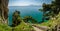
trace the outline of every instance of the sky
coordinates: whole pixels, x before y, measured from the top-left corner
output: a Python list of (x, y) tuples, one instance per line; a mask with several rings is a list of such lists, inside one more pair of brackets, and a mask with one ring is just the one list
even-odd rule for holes
[(9, 0), (9, 6), (25, 6), (36, 5), (38, 6), (43, 4), (44, 3), (48, 4), (51, 3), (52, 0)]

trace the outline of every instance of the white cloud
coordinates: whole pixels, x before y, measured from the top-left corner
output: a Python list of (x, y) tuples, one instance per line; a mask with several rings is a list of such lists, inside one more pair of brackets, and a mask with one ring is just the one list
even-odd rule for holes
[(26, 3), (14, 3), (9, 6), (27, 6), (31, 4)]
[(17, 2), (13, 2), (9, 3), (9, 6), (24, 6), (35, 5), (42, 5), (42, 3), (33, 2), (29, 2), (19, 1), (15, 1)]

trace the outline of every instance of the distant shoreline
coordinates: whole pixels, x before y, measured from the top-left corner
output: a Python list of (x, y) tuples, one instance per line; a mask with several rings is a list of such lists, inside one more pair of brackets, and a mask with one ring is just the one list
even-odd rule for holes
[(7, 6), (10, 7), (43, 7), (41, 6)]

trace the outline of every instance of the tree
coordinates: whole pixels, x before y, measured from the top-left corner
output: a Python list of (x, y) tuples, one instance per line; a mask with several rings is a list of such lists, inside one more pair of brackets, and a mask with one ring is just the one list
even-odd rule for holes
[(57, 6), (60, 10), (60, 0), (55, 0), (56, 7)]
[(25, 21), (23, 22), (30, 23), (37, 23), (37, 21), (30, 16), (26, 16), (26, 18), (25, 16), (23, 20)]
[[(50, 7), (50, 4), (47, 5), (47, 4), (43, 3), (43, 9), (42, 12), (43, 12), (43, 17), (42, 20), (44, 21), (45, 19), (47, 20), (48, 19), (49, 19), (49, 15), (51, 15), (49, 14), (51, 9)], [(46, 18), (48, 18), (46, 19)]]
[(44, 22), (45, 18), (50, 18), (50, 16), (55, 17), (59, 14), (60, 10), (60, 0), (55, 0), (54, 2), (53, 0), (51, 4), (47, 4), (43, 3), (42, 7), (43, 5), (43, 11), (42, 9), (43, 13), (43, 18), (42, 19)]
[(15, 11), (13, 14), (12, 23), (12, 27), (14, 27), (20, 24), (21, 23), (20, 12), (19, 11)]

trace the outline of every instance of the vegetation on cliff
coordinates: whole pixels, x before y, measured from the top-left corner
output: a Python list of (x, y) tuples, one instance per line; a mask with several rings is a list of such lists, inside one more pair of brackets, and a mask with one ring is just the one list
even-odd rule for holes
[(0, 31), (12, 31), (12, 27), (9, 26), (5, 24), (0, 23)]
[(53, 0), (51, 4), (47, 4), (43, 3), (42, 7), (43, 5), (43, 11), (42, 9), (43, 15), (43, 20), (48, 19), (50, 19), (50, 17), (55, 17), (59, 14), (60, 10), (59, 4), (60, 6), (60, 0), (55, 0), (54, 2)]
[(30, 23), (37, 23), (37, 22), (33, 17), (29, 16), (25, 16), (23, 20), (25, 21), (23, 22)]
[(12, 27), (14, 27), (18, 25), (22, 22), (20, 15), (20, 12), (19, 11), (15, 11), (13, 14), (12, 23)]
[(20, 16), (20, 12), (16, 10), (13, 14), (12, 22), (13, 20), (12, 25), (12, 30), (15, 31), (30, 31), (34, 30), (33, 27), (24, 22), (24, 21)]
[[(51, 17), (51, 19), (50, 19), (46, 22), (44, 22), (40, 24), (37, 25), (42, 26), (46, 26), (51, 28), (49, 30), (51, 31), (55, 30), (56, 31), (58, 26), (60, 23), (59, 19), (60, 21), (60, 12), (55, 18)], [(52, 30), (52, 29), (53, 29), (54, 30)]]
[(58, 26), (60, 23), (59, 19), (60, 21), (60, 12), (59, 14), (60, 10), (60, 6), (59, 8), (60, 2), (60, 0), (55, 0), (54, 2), (53, 0), (51, 4), (45, 4), (44, 2), (43, 7), (43, 11), (42, 9), (43, 15), (43, 22), (46, 18), (46, 17), (50, 19), (46, 22), (41, 23), (40, 26), (43, 25), (41, 26), (45, 26), (50, 27), (50, 31), (57, 31), (58, 30), (57, 27), (60, 28)]
[(24, 22), (21, 22), (20, 25), (16, 26), (14, 29), (14, 31), (34, 31), (33, 27), (29, 25)]

